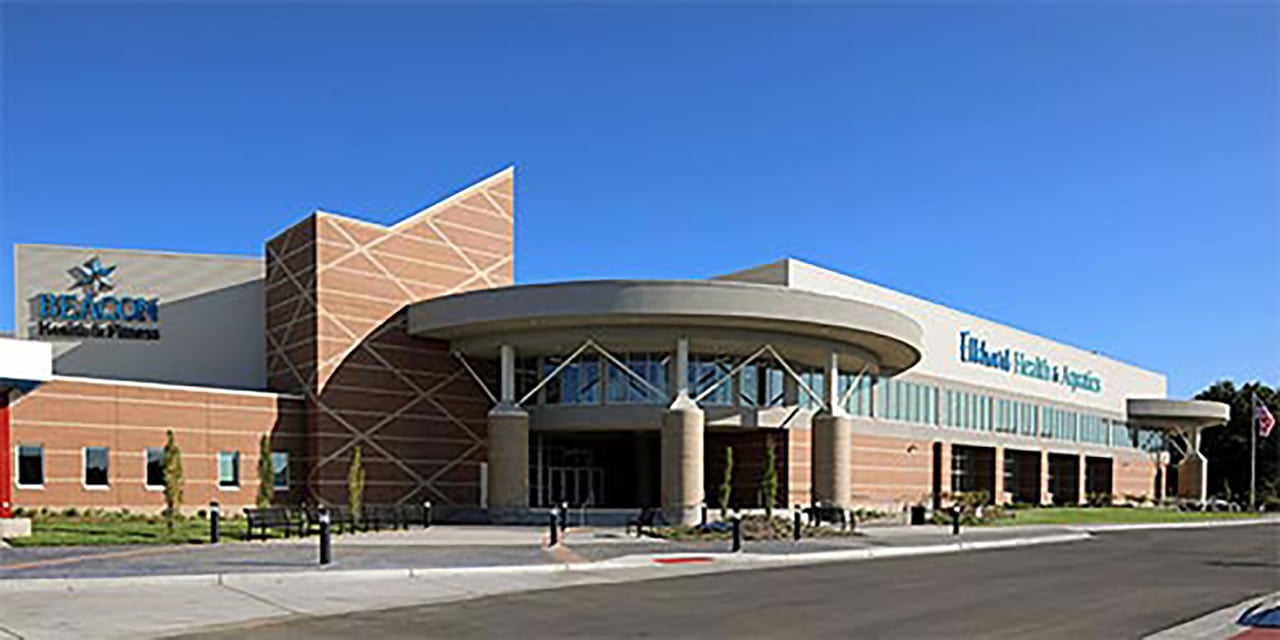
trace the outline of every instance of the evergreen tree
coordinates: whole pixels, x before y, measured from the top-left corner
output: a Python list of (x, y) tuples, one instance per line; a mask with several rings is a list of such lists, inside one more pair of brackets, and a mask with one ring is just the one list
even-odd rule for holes
[(179, 516), (184, 495), (184, 481), (180, 447), (176, 445), (174, 433), (170, 428), (167, 432), (167, 439), (163, 452), (163, 472), (165, 508), (163, 514), (168, 534), (172, 535), (175, 522)]
[[(1273, 415), (1280, 416), (1280, 395), (1274, 388), (1256, 381), (1237, 387), (1232, 381), (1224, 380), (1214, 384), (1196, 396), (1198, 400), (1222, 401), (1231, 407), (1230, 420), (1226, 425), (1203, 430), (1200, 449), (1208, 460), (1208, 491), (1210, 496), (1223, 496), (1232, 491), (1235, 499), (1247, 504), (1250, 480), (1251, 442), (1256, 443), (1257, 485), (1257, 501), (1260, 506), (1267, 504), (1280, 504), (1280, 427), (1272, 432), (1268, 438), (1250, 435), (1254, 428), (1252, 399), (1254, 395), (1267, 406)], [(1174, 452), (1174, 464), (1181, 457)]]
[(732, 446), (727, 446), (726, 451), (725, 466), (723, 480), (719, 488), (719, 505), (722, 519), (726, 518), (732, 491), (733, 451)]
[(765, 455), (766, 455), (764, 472), (761, 484), (763, 492), (764, 507), (766, 512), (766, 518), (771, 519), (776, 503), (779, 482), (778, 477), (775, 444), (771, 437), (767, 439)]
[(264, 434), (260, 437), (259, 450), (258, 475), (259, 484), (257, 493), (256, 504), (257, 508), (265, 508), (270, 506), (273, 498), (275, 469), (273, 463), (268, 435)]
[(354, 450), (349, 469), (348, 478), (348, 505), (352, 518), (356, 521), (360, 520), (366, 476), (362, 461), (361, 447), (357, 445)]

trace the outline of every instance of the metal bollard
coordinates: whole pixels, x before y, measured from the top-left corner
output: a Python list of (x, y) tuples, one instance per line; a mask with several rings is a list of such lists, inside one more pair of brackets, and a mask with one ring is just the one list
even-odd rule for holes
[(960, 523), (962, 510), (959, 505), (953, 505), (951, 509), (952, 521), (952, 535), (959, 535), (960, 531)]
[(706, 528), (708, 524), (708, 506), (703, 502), (700, 506), (700, 528)]
[(567, 530), (569, 510), (569, 504), (566, 502), (562, 502), (560, 508), (560, 527), (562, 533)]
[(210, 544), (218, 544), (220, 541), (220, 507), (217, 501), (210, 502)]
[(423, 525), (424, 529), (430, 528), (432, 525), (432, 505), (431, 501), (424, 501)]
[(741, 524), (741, 517), (739, 513), (735, 512), (733, 515), (733, 527), (732, 552), (740, 552), (742, 549)]
[(558, 525), (559, 513), (557, 508), (552, 508), (549, 514), (549, 519), (550, 541), (549, 546), (553, 547), (559, 544), (559, 535), (560, 529)]
[(330, 529), (331, 517), (326, 507), (321, 506), (319, 516), (320, 531), (319, 534), (319, 564), (323, 566), (331, 563), (331, 534)]
[(797, 503), (793, 512), (793, 541), (799, 541), (802, 537), (802, 518), (801, 507)]

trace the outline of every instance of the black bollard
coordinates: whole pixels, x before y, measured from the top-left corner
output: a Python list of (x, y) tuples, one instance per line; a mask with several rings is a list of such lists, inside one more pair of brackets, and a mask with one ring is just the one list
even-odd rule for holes
[(741, 518), (739, 514), (735, 512), (733, 516), (733, 527), (732, 552), (740, 552), (742, 549), (741, 524)]
[(793, 512), (793, 541), (799, 541), (802, 537), (802, 515), (800, 505), (797, 504)]
[(566, 502), (562, 502), (560, 506), (560, 529), (562, 533), (566, 531), (568, 522), (569, 512), (569, 504)]
[(423, 524), (424, 529), (432, 527), (432, 503), (429, 501), (424, 501)]
[(960, 523), (962, 510), (959, 505), (955, 505), (951, 508), (952, 520), (952, 531), (953, 535), (958, 535), (960, 532)]
[(210, 544), (218, 544), (220, 541), (220, 507), (217, 501), (210, 502)]
[(330, 564), (331, 560), (331, 548), (330, 515), (326, 507), (321, 506), (319, 516), (320, 531), (319, 536), (319, 564), (322, 566)]
[(558, 509), (553, 508), (549, 514), (549, 519), (550, 541), (549, 546), (553, 547), (559, 544), (559, 535), (560, 529), (558, 525)]
[(700, 524), (701, 528), (706, 528), (708, 524), (708, 510), (707, 505), (704, 503), (700, 505)]

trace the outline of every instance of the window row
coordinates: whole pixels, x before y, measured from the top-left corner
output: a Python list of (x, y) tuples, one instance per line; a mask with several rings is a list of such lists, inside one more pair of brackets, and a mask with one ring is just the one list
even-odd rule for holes
[(902, 381), (891, 378), (882, 378), (877, 385), (879, 391), (876, 409), (876, 415), (885, 419), (928, 424), (936, 424), (936, 388), (932, 386)]
[[(19, 444), (15, 449), (18, 488), (39, 488), (45, 485), (45, 448), (38, 444)], [(82, 452), (82, 485), (89, 489), (106, 489), (110, 487), (110, 451), (108, 447), (83, 447)], [(147, 447), (143, 453), (144, 466), (143, 479), (144, 486), (150, 489), (164, 488), (164, 447)], [(219, 451), (217, 455), (218, 486), (225, 489), (238, 488), (240, 484), (240, 451)], [(289, 457), (287, 452), (276, 451), (271, 453), (273, 476), (273, 487), (280, 492), (289, 489)]]

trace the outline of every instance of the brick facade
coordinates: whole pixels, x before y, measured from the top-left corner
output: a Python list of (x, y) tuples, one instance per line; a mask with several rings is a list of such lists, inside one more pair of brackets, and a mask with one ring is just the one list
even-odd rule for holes
[[(301, 400), (283, 395), (67, 378), (59, 378), (16, 398), (12, 407), (12, 442), (16, 445), (40, 445), (44, 452), (44, 484), (42, 488), (14, 487), (14, 505), (20, 507), (127, 509), (144, 513), (163, 509), (163, 491), (145, 486), (145, 448), (165, 446), (167, 430), (172, 429), (183, 456), (185, 511), (203, 509), (214, 499), (231, 511), (254, 504), (258, 486), (257, 470), (260, 435), (270, 434), (273, 451), (289, 451), (291, 463), (305, 455), (305, 412)], [(109, 486), (104, 488), (84, 486), (83, 447), (109, 447)], [(240, 451), (240, 485), (236, 490), (217, 487), (217, 451)], [(305, 478), (294, 468), (289, 490), (276, 495), (283, 500), (297, 499)]]
[(513, 284), (514, 174), (509, 168), (390, 227), (319, 212), (267, 242), (266, 250), (267, 369), (271, 387), (305, 395), (308, 408), (307, 484), (312, 495), (332, 503), (345, 499), (347, 469), (355, 447), (360, 446), (367, 471), (366, 500), (379, 504), (428, 499), (444, 505), (478, 505), (481, 463), (485, 460), (487, 398), (454, 358), (444, 342), (412, 338), (406, 334), (406, 305), (433, 297)]

